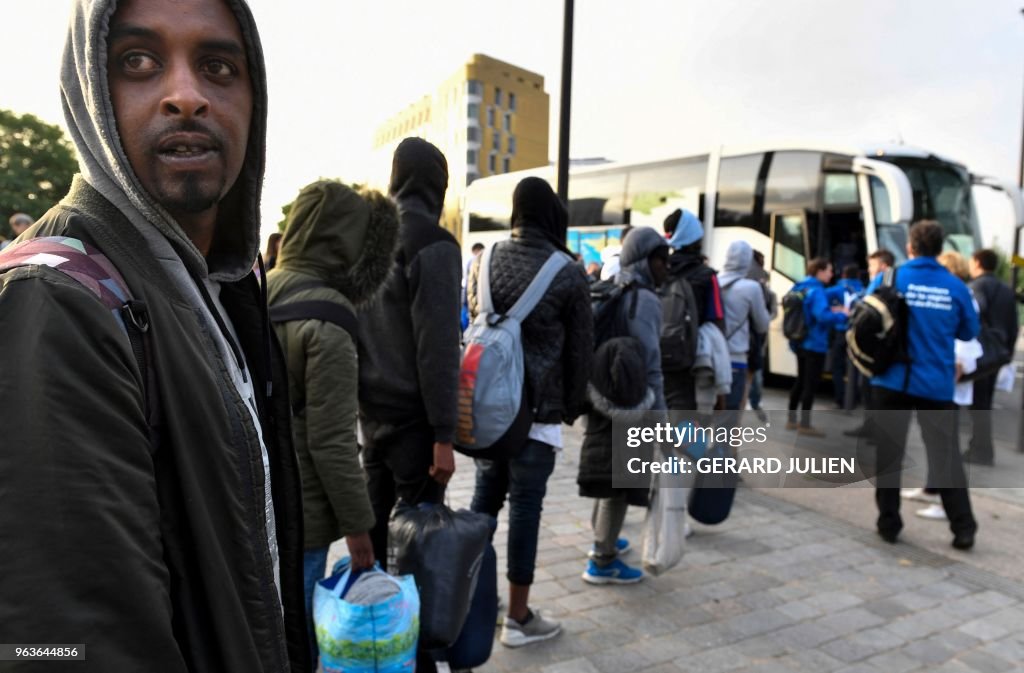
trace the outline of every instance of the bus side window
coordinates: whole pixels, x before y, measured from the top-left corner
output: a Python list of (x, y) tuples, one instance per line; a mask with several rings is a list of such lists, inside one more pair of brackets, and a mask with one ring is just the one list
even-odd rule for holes
[(806, 218), (803, 211), (794, 211), (786, 213), (773, 213), (771, 217), (771, 224), (773, 244), (772, 265), (775, 270), (781, 273), (791, 280), (798, 281), (804, 277), (806, 269), (806, 243), (807, 239), (806, 224)]

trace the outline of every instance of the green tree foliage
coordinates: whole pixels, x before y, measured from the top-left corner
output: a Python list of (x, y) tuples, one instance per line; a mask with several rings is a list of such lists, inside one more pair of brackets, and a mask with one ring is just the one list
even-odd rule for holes
[(77, 162), (72, 146), (58, 126), (48, 124), (32, 114), (19, 115), (9, 110), (0, 109), (0, 235), (9, 238), (12, 234), (7, 219), (15, 212), (24, 212), (37, 219), (67, 193), (77, 169)]

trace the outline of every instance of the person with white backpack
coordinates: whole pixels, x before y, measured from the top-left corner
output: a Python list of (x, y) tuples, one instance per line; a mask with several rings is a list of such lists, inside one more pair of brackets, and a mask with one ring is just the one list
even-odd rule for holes
[(520, 446), (508, 448), (505, 458), (476, 459), (476, 484), (471, 509), (497, 517), (507, 496), (510, 504), (508, 535), (508, 558), (509, 602), (500, 640), (504, 646), (517, 647), (557, 636), (561, 624), (545, 618), (528, 606), (530, 586), (533, 582), (542, 505), (548, 479), (554, 469), (556, 453), (563, 445), (561, 423), (571, 423), (582, 413), (593, 352), (593, 324), (588, 283), (582, 266), (568, 259), (549, 281), (539, 301), (522, 317), (514, 307), (549, 261), (571, 256), (565, 246), (569, 213), (546, 181), (531, 177), (519, 182), (513, 196), (511, 239), (497, 243), (473, 264), (466, 289), (472, 325), (467, 333), (467, 350), (463, 355), (463, 375), (474, 329), (481, 329), (480, 320), (496, 323), (507, 321), (511, 312), (519, 316), (523, 371), (523, 396), (529, 425)]

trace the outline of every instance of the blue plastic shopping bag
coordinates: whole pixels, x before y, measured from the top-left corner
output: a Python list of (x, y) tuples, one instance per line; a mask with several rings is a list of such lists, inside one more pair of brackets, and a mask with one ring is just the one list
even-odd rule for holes
[(359, 605), (351, 603), (344, 598), (361, 573), (354, 573), (349, 569), (318, 582), (314, 592), (313, 609), (317, 641), (320, 652), (320, 660), (324, 673), (410, 673), (415, 670), (419, 623), (420, 602), (414, 579), (411, 575), (393, 577), (377, 568), (367, 573), (376, 573), (395, 584), (398, 592), (372, 605)]

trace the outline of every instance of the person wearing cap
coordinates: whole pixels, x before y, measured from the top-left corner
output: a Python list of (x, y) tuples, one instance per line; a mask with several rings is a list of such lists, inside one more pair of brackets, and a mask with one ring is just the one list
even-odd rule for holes
[[(9, 218), (9, 224), (15, 239), (19, 236), (33, 224), (33, 218), (25, 213), (21, 212), (17, 212)], [(7, 241), (3, 241), (0, 245), (0, 250), (10, 245), (14, 239)]]
[[(657, 290), (668, 278), (669, 246), (656, 230), (646, 227), (633, 228), (619, 258), (623, 267), (615, 282), (634, 289), (624, 294), (619, 304), (621, 323), (633, 354), (628, 356), (619, 339), (611, 339), (599, 347), (588, 397), (595, 410), (588, 418), (587, 433), (582, 451), (580, 476), (581, 494), (597, 497), (592, 518), (595, 540), (593, 552), (581, 579), (592, 584), (631, 584), (643, 580), (643, 572), (625, 564), (618, 557), (629, 546), (618, 541), (628, 504), (647, 504), (630, 497), (631, 491), (610, 488), (610, 457), (604, 458), (610, 446), (611, 422), (607, 419), (616, 406), (625, 405), (641, 410), (665, 411), (666, 406), (661, 365), (660, 339), (662, 323), (662, 309)], [(596, 466), (606, 462), (609, 467), (608, 473)]]
[[(673, 232), (668, 242), (672, 250), (668, 264), (668, 283), (677, 278), (685, 279), (689, 283), (700, 311), (699, 325), (712, 321), (720, 326), (724, 318), (724, 309), (716, 271), (706, 264), (702, 249), (704, 233), (702, 223), (696, 215), (686, 209), (677, 209), (665, 219), (664, 230)], [(668, 408), (679, 410), (697, 410), (695, 380), (690, 371), (665, 373), (664, 392)]]

